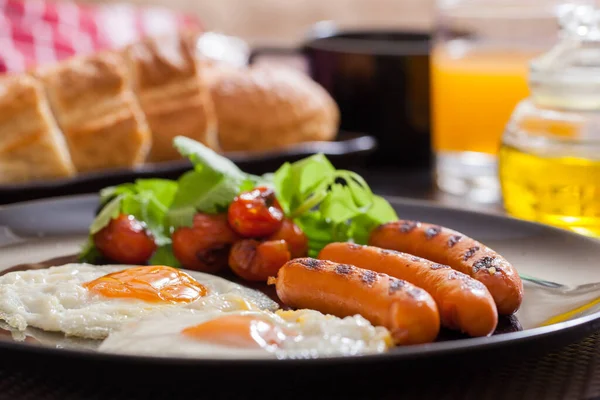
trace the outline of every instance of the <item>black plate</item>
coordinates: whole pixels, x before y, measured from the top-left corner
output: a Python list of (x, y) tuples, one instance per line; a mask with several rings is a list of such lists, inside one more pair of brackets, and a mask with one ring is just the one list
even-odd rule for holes
[[(140, 178), (159, 177), (157, 178), (175, 179), (191, 168), (191, 164), (186, 160), (170, 162), (147, 164), (134, 168), (111, 170), (82, 174), (72, 178), (43, 182), (35, 182), (23, 184), (0, 185), (0, 204), (6, 204), (42, 198), (96, 192), (105, 187), (131, 181)], [(372, 153), (377, 147), (376, 139), (369, 135), (341, 131), (335, 141), (329, 142), (308, 142), (293, 146), (282, 150), (250, 153), (246, 152), (230, 152), (223, 154), (231, 159), (243, 170), (249, 173), (260, 174), (274, 171), (286, 161), (295, 161), (315, 153), (323, 153), (339, 168), (349, 168), (359, 166), (366, 156)]]
[[(117, 379), (126, 373), (129, 380), (142, 379), (145, 385), (161, 384), (168, 375), (170, 382), (180, 380), (192, 386), (231, 379), (243, 384), (245, 390), (264, 388), (264, 379), (274, 382), (296, 384), (306, 380), (357, 379), (357, 385), (369, 386), (369, 379), (394, 376), (399, 380), (407, 376), (433, 377), (437, 374), (446, 374), (448, 368), (459, 369), (466, 374), (471, 369), (491, 368), (509, 360), (527, 355), (547, 352), (582, 338), (600, 328), (600, 312), (589, 310), (567, 320), (547, 326), (538, 326), (549, 317), (580, 306), (583, 298), (573, 298), (565, 292), (526, 285), (524, 304), (516, 315), (525, 329), (483, 338), (463, 338), (422, 345), (397, 348), (385, 354), (356, 357), (304, 360), (206, 360), (121, 356), (55, 348), (13, 341), (7, 336), (0, 337), (1, 363), (25, 365), (29, 368), (46, 367), (61, 363), (61, 373), (89, 375), (89, 371), (105, 374), (106, 379)], [(600, 254), (600, 242), (567, 231), (505, 217), (442, 207), (430, 203), (401, 199), (390, 199), (400, 216), (448, 226), (480, 240), (504, 255), (523, 273), (570, 285), (600, 281), (600, 270), (596, 267)], [(0, 207), (0, 271), (23, 262), (36, 262), (71, 253), (83, 240), (97, 205), (97, 196), (85, 195), (35, 201)]]

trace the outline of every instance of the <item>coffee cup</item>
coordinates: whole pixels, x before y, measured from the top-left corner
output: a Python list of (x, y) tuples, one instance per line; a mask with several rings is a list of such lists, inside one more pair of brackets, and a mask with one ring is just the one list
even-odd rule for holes
[(263, 57), (296, 57), (303, 61), (308, 74), (328, 91), (339, 106), (341, 115), (340, 130), (366, 133), (374, 136), (378, 142), (378, 148), (366, 161), (367, 166), (430, 167), (432, 160), (430, 126), (430, 76), (429, 71), (430, 37), (428, 33), (397, 30), (340, 30), (329, 24), (326, 29), (317, 27), (309, 32), (302, 44), (295, 48), (259, 46), (250, 52), (249, 63), (253, 63)]

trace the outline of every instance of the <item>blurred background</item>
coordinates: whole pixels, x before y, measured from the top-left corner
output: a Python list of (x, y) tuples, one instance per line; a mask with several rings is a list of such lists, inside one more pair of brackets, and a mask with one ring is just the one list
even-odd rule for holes
[[(199, 62), (217, 63), (208, 86), (216, 109), (220, 139), (233, 145), (221, 149), (245, 169), (265, 173), (285, 161), (316, 152), (325, 152), (338, 166), (360, 171), (380, 194), (429, 199), (450, 205), (498, 212), (560, 226), (594, 236), (600, 234), (600, 72), (600, 18), (594, 1), (526, 0), (188, 0), (79, 1), (0, 0), (0, 69), (5, 72), (20, 73), (106, 48), (123, 48), (149, 37), (172, 34), (186, 28), (198, 33), (195, 52)], [(93, 191), (102, 185), (141, 175), (173, 177), (188, 167), (187, 163), (151, 165), (147, 169), (116, 173), (111, 169), (102, 170), (100, 181), (84, 177), (76, 184), (57, 187), (56, 191)], [(286, 75), (253, 75), (248, 64), (289, 66), (318, 85)], [(5, 198), (22, 199), (23, 186), (5, 189)], [(297, 126), (284, 134), (285, 122), (277, 125), (271, 121), (296, 121)], [(244, 91), (233, 95), (226, 84), (241, 87), (252, 82)], [(218, 72), (228, 67), (241, 68), (239, 76)], [(163, 55), (169, 64), (170, 51), (180, 51), (166, 48)], [(339, 115), (328, 111), (331, 99)]]
[[(312, 0), (249, 0), (162, 0), (133, 0), (131, 4), (167, 6), (172, 9), (196, 15), (200, 18), (206, 28), (241, 37), (252, 45), (268, 43), (283, 45), (298, 44), (315, 22), (329, 20), (346, 27), (395, 27), (400, 26), (416, 29), (427, 29), (432, 26), (435, 2), (431, 0), (330, 0), (326, 1)], [(84, 0), (89, 3), (111, 3), (110, 1)]]

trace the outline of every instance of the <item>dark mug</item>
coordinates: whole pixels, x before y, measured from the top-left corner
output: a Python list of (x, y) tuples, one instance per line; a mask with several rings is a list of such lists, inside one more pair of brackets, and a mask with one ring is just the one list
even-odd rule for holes
[(305, 59), (309, 75), (327, 90), (338, 104), (341, 114), (340, 129), (371, 134), (378, 140), (378, 149), (365, 161), (368, 166), (430, 167), (432, 160), (430, 126), (430, 76), (429, 71), (430, 35), (426, 33), (383, 30), (339, 31), (330, 29), (315, 29), (299, 48), (259, 47), (251, 52), (249, 62), (253, 63), (260, 56), (300, 56)]

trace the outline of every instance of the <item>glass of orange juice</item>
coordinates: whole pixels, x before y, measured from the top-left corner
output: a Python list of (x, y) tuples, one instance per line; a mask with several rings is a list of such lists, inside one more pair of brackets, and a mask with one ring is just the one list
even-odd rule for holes
[(436, 32), (431, 60), (432, 120), (433, 125), (432, 140), (435, 157), (435, 181), (441, 190), (458, 195), (463, 195), (482, 201), (499, 201), (500, 189), (497, 174), (497, 156), (502, 134), (516, 104), (529, 95), (527, 81), (528, 62), (551, 46), (555, 42), (557, 33), (556, 14), (561, 2), (546, 0), (438, 0)]

